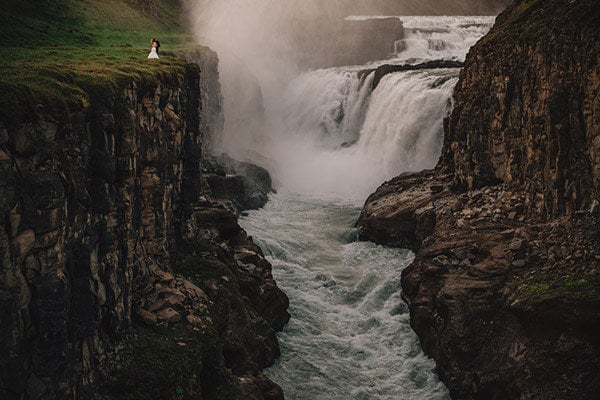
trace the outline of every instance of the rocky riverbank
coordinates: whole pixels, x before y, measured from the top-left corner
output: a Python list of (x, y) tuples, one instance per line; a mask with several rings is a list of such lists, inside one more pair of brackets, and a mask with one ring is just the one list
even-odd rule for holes
[(402, 273), (403, 295), (409, 305), (412, 323), (425, 351), (436, 360), (439, 373), (455, 399), (568, 399), (597, 398), (600, 391), (600, 214), (598, 94), (600, 16), (593, 1), (518, 1), (498, 17), (495, 28), (470, 51), (455, 92), (455, 108), (446, 123), (443, 156), (435, 170), (401, 176), (384, 184), (368, 199), (358, 223), (361, 239), (396, 246), (410, 247), (416, 251), (415, 262)]
[[(260, 372), (280, 354), (275, 334), (289, 319), (287, 297), (277, 287), (261, 251), (238, 225), (235, 212), (206, 180), (203, 171), (203, 109), (201, 99), (207, 98), (202, 80), (213, 79), (196, 64), (178, 61), (146, 75), (120, 76), (116, 83), (100, 81), (84, 88), (85, 101), (58, 114), (44, 104), (0, 121), (0, 209), (1, 216), (0, 251), (2, 262), (0, 273), (0, 396), (4, 399), (146, 399), (150, 398), (173, 399), (282, 399), (282, 391)], [(217, 56), (206, 48), (190, 58), (216, 62)], [(254, 192), (245, 197), (265, 199)], [(235, 203), (239, 211), (248, 204)]]

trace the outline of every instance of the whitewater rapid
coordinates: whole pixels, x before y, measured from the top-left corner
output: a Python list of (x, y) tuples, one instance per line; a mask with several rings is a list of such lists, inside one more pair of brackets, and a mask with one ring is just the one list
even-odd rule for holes
[[(282, 386), (288, 400), (389, 400), (394, 399), (449, 400), (448, 391), (435, 374), (433, 361), (424, 355), (410, 323), (406, 305), (401, 300), (400, 273), (414, 258), (410, 251), (357, 242), (353, 226), (367, 196), (386, 180), (405, 172), (434, 167), (439, 157), (443, 140), (443, 120), (452, 110), (452, 90), (458, 81), (459, 68), (448, 68), (407, 71), (387, 74), (373, 90), (374, 73), (364, 72), (370, 65), (307, 71), (290, 80), (276, 97), (265, 95), (265, 127), (258, 136), (248, 134), (235, 136), (236, 147), (261, 156), (249, 158), (266, 166), (273, 174), (278, 190), (263, 209), (251, 212), (239, 221), (264, 250), (273, 267), (273, 273), (279, 285), (290, 297), (292, 319), (279, 336), (283, 355), (266, 374)], [(491, 25), (492, 17), (403, 17), (406, 35), (389, 59), (378, 63), (412, 64), (433, 59), (463, 60), (468, 49)]]
[(290, 311), (292, 318), (279, 337), (283, 356), (266, 373), (281, 386), (288, 400), (397, 400), (401, 399), (448, 400), (449, 396), (445, 387), (438, 379), (434, 371), (434, 362), (423, 354), (416, 336), (410, 326), (408, 311), (400, 296), (400, 272), (413, 260), (413, 254), (407, 250), (385, 248), (371, 243), (355, 241), (355, 232), (352, 226), (359, 214), (361, 204), (330, 196), (313, 196), (284, 190), (270, 197), (269, 203), (263, 209), (251, 212), (240, 222), (265, 252), (268, 260), (273, 264), (273, 273), (278, 284), (290, 297)]

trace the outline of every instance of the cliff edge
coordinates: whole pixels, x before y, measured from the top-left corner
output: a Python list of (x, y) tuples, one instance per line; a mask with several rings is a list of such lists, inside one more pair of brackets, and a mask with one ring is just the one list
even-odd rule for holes
[(569, 1), (518, 0), (498, 17), (494, 28), (470, 50), (454, 94), (455, 106), (445, 125), (444, 152), (435, 170), (403, 175), (383, 184), (367, 201), (358, 223), (360, 238), (388, 245), (410, 247), (416, 251), (415, 261), (402, 274), (403, 295), (410, 308), (412, 326), (419, 335), (424, 351), (436, 360), (440, 376), (456, 399), (567, 399), (598, 398), (600, 390), (600, 198), (600, 13), (593, 0)]
[[(282, 390), (261, 372), (280, 354), (275, 333), (289, 320), (287, 297), (277, 286), (261, 250), (240, 227), (226, 196), (216, 196), (216, 190), (207, 183), (203, 145), (220, 123), (217, 56), (211, 49), (185, 46), (184, 29), (175, 21), (181, 13), (178, 1), (76, 1), (37, 2), (9, 0), (9, 7), (0, 11), (2, 30), (14, 28), (17, 36), (8, 37), (0, 48), (0, 204), (0, 398), (9, 400), (94, 399), (283, 399)], [(242, 200), (251, 199), (255, 207), (265, 200), (270, 180), (266, 171), (254, 167), (265, 183), (261, 186), (244, 186), (241, 194), (232, 189), (223, 190)], [(161, 60), (146, 60), (149, 29), (157, 29), (165, 47), (178, 46), (176, 51), (160, 50)], [(247, 183), (245, 178), (232, 175), (232, 181)], [(43, 26), (46, 38), (35, 36)]]

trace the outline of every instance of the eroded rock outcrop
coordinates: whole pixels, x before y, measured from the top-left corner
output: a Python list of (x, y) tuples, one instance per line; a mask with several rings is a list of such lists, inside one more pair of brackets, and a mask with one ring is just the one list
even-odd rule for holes
[(386, 75), (398, 72), (430, 69), (447, 68), (460, 68), (464, 66), (463, 62), (448, 60), (434, 60), (416, 64), (385, 64), (373, 69), (369, 69), (363, 70), (358, 73), (358, 77), (361, 79), (373, 72), (375, 73), (372, 83), (372, 90), (375, 90), (381, 81)]
[(417, 251), (415, 261), (402, 275), (403, 294), (410, 308), (412, 324), (426, 353), (435, 358), (440, 376), (456, 399), (569, 399), (596, 398), (600, 393), (600, 227), (598, 160), (599, 121), (600, 15), (594, 1), (518, 1), (498, 17), (495, 28), (471, 50), (455, 92), (455, 108), (446, 124), (443, 156), (435, 170), (401, 176), (383, 185), (368, 200), (358, 223), (361, 238), (391, 245), (409, 246)]
[(122, 79), (116, 87), (99, 84), (87, 93), (90, 105), (58, 115), (45, 113), (43, 104), (19, 120), (0, 120), (0, 259), (0, 397), (4, 399), (125, 398), (281, 399), (282, 391), (259, 371), (273, 362), (279, 351), (274, 332), (287, 322), (287, 298), (277, 287), (262, 253), (239, 226), (235, 214), (221, 204), (203, 196), (201, 116), (202, 79), (215, 79), (204, 75), (194, 63), (174, 63), (158, 73), (142, 77)]
[(205, 156), (203, 166), (203, 175), (206, 182), (206, 186), (209, 191), (208, 195), (216, 199), (230, 203), (233, 210), (238, 214), (245, 210), (252, 210), (257, 209), (265, 205), (268, 200), (268, 195), (273, 191), (271, 177), (267, 170), (251, 163), (238, 161), (225, 154), (218, 156)]

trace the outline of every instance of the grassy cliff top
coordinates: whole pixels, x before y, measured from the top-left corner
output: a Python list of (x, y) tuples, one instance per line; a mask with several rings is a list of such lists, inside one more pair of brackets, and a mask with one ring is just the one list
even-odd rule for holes
[[(119, 80), (142, 75), (155, 76), (166, 68), (182, 67), (185, 63), (175, 55), (193, 46), (193, 39), (188, 35), (180, 0), (5, 0), (0, 12), (0, 114), (6, 121), (25, 114), (40, 103), (51, 111), (81, 108), (89, 103), (89, 92), (100, 86), (119, 85)], [(160, 60), (147, 60), (151, 38), (157, 38), (161, 41)]]

